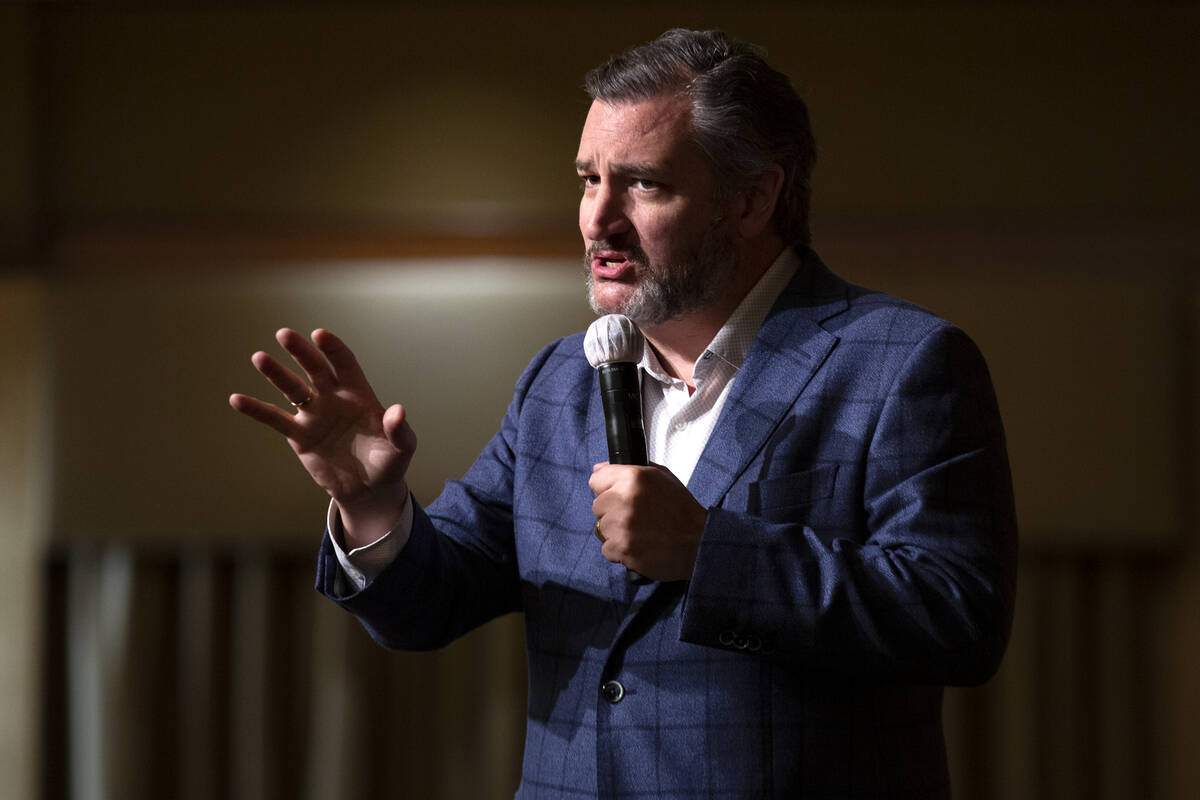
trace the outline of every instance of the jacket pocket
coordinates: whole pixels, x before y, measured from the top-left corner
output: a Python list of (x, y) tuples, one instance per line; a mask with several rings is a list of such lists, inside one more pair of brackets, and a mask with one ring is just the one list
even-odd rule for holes
[(833, 496), (839, 464), (831, 463), (809, 470), (771, 477), (731, 490), (727, 507), (737, 509), (745, 509), (748, 513), (757, 514), (777, 509), (802, 506)]

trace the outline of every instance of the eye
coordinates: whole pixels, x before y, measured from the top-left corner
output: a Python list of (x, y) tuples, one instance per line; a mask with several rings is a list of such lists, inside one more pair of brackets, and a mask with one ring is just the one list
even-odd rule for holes
[(599, 177), (595, 175), (582, 174), (579, 176), (580, 182), (580, 187), (585, 190), (599, 185)]
[(661, 189), (662, 185), (660, 182), (648, 179), (637, 178), (632, 182), (637, 189), (644, 191), (655, 191)]

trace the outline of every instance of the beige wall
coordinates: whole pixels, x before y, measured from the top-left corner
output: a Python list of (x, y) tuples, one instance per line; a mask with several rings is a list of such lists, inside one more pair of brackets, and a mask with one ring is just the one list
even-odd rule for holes
[(412, 471), (413, 491), (427, 502), (440, 493), (444, 479), (460, 475), (498, 427), (520, 370), (549, 339), (583, 329), (592, 318), (582, 295), (575, 261), (457, 260), (329, 263), (214, 275), (170, 275), (169, 269), (55, 281), (49, 311), (57, 369), (53, 382), (53, 481), (56, 500), (50, 524), (55, 539), (201, 540), (216, 543), (255, 541), (312, 545), (321, 533), (326, 496), (306, 478), (287, 445), (273, 433), (235, 413), (225, 399), (236, 390), (280, 402), (277, 392), (250, 366), (249, 354), (264, 348), (289, 361), (272, 337), (283, 324), (306, 332), (326, 326), (350, 343), (385, 403), (404, 402), (421, 441)]
[[(1148, 553), (1168, 563), (1152, 639), (1159, 652), (1153, 701), (1156, 785), (1162, 797), (1193, 797), (1200, 789), (1200, 686), (1192, 669), (1200, 652), (1192, 619), (1200, 573), (1196, 543), (1197, 239), (1200, 70), (1192, 42), (1200, 21), (1196, 4), (881, 3), (641, 5), (578, 11), (530, 1), (503, 8), (459, 1), (440, 11), (373, 5), (158, 10), (149, 4), (0, 6), (0, 269), (17, 276), (0, 282), (0, 358), (4, 358), (0, 511), (15, 556), (3, 566), (0, 764), (21, 788), (33, 785), (38, 576), (47, 543), (112, 538), (301, 542), (315, 535), (323, 502), (280, 444), (227, 409), (225, 395), (262, 386), (246, 359), (280, 325), (334, 327), (360, 348), (386, 399), (404, 399), (422, 425), (418, 493), (428, 495), (462, 468), (496, 424), (519, 366), (548, 337), (581, 327), (588, 317), (575, 287), (574, 207), (578, 188), (569, 167), (586, 104), (579, 89), (582, 72), (605, 55), (674, 25), (722, 27), (764, 45), (810, 100), (821, 152), (815, 195), (817, 245), (829, 263), (851, 279), (900, 293), (959, 322), (979, 340), (991, 363), (1008, 425), (1026, 547)], [(487, 261), (390, 260), (390, 256), (430, 255), (420, 236), (500, 236), (502, 253), (540, 256), (508, 262), (469, 242)], [(295, 261), (294, 253), (342, 256), (353, 250), (346, 231), (359, 231), (388, 261)], [(472, 390), (448, 397), (439, 388), (460, 383), (445, 360), (468, 361)], [(236, 232), (219, 263), (196, 252)], [(230, 266), (242, 243), (255, 259)], [(43, 396), (36, 376), (53, 364)]]
[(39, 343), (43, 291), (33, 280), (0, 277), (0, 364), (4, 364), (4, 378), (0, 382), (0, 504), (0, 538), (6, 554), (0, 561), (0, 720), (0, 771), (13, 797), (33, 797), (36, 771), (38, 664), (41, 589), (40, 563), (45, 548), (44, 489), (43, 469), (47, 461), (37, 444), (44, 440), (39, 429), (49, 421), (37, 413), (46, 398), (41, 381), (43, 351)]

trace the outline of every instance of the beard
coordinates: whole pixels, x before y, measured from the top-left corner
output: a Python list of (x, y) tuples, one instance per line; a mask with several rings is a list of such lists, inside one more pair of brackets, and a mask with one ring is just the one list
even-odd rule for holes
[[(586, 288), (589, 305), (596, 314), (618, 313), (627, 316), (640, 327), (653, 326), (677, 319), (709, 306), (718, 298), (726, 287), (734, 265), (733, 236), (718, 217), (708, 228), (692, 256), (674, 264), (653, 263), (636, 243), (621, 247), (610, 241), (597, 241), (590, 246), (585, 257)], [(604, 250), (625, 250), (636, 267), (637, 284), (633, 292), (616, 308), (602, 308), (595, 298), (595, 280), (590, 267), (593, 255)]]

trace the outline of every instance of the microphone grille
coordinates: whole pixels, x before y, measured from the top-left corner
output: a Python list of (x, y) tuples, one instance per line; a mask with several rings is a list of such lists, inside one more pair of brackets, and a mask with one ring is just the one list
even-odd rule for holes
[(624, 362), (635, 363), (641, 360), (644, 350), (644, 337), (632, 320), (621, 314), (611, 314), (600, 317), (590, 325), (585, 336), (584, 347), (586, 355), (591, 365), (596, 369), (603, 364)]

